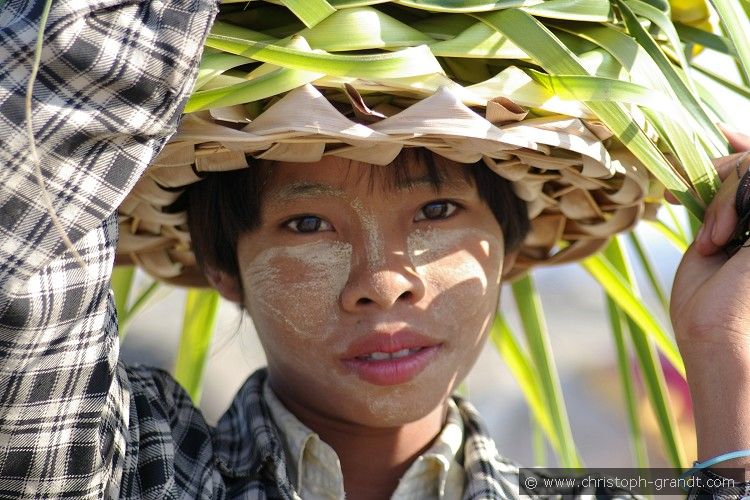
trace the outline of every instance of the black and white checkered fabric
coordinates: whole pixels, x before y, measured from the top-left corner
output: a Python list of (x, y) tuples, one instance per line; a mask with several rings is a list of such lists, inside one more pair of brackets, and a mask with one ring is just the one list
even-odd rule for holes
[[(0, 498), (117, 498), (213, 497), (222, 491), (219, 480), (212, 482), (212, 449), (185, 450), (196, 434), (184, 401), (174, 401), (174, 406), (144, 404), (145, 389), (118, 364), (118, 337), (109, 284), (117, 235), (115, 209), (174, 130), (193, 82), (205, 38), (218, 9), (216, 0), (54, 0), (45, 31), (41, 65), (33, 91), (33, 127), (47, 191), (64, 230), (84, 259), (84, 268), (67, 252), (43, 202), (30, 152), (24, 104), (44, 2), (37, 0), (6, 0), (0, 9)], [(207, 479), (196, 478), (197, 471), (207, 471)], [(204, 423), (200, 434), (209, 435)]]
[[(246, 384), (216, 429), (210, 428), (184, 391), (164, 372), (119, 364), (116, 319), (109, 285), (117, 236), (115, 209), (174, 130), (196, 74), (202, 44), (217, 10), (216, 0), (54, 0), (45, 32), (41, 65), (33, 92), (32, 123), (46, 189), (63, 229), (83, 258), (84, 268), (67, 251), (44, 205), (26, 133), (25, 97), (43, 5), (39, 0), (0, 0), (0, 498), (124, 498), (129, 499), (294, 498), (277, 430), (262, 399), (261, 387), (265, 372), (257, 372)], [(517, 468), (500, 457), (473, 407), (461, 402), (466, 427), (465, 466), (468, 475), (465, 498), (499, 499), (518, 496)]]

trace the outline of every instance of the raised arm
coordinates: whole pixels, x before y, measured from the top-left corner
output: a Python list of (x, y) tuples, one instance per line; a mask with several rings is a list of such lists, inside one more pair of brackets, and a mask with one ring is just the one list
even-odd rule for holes
[[(7, 0), (0, 2), (0, 490), (3, 496), (99, 498), (119, 492), (123, 463), (131, 458), (128, 444), (130, 398), (128, 386), (117, 368), (118, 350), (116, 319), (108, 288), (117, 236), (116, 208), (177, 125), (181, 109), (191, 89), (204, 39), (216, 12), (216, 0), (159, 1), (54, 0), (46, 27), (40, 65), (33, 91), (31, 121), (41, 162), (33, 162), (26, 126), (25, 100), (44, 1)], [(84, 262), (83, 268), (53, 226), (36, 173), (39, 167), (54, 212)]]

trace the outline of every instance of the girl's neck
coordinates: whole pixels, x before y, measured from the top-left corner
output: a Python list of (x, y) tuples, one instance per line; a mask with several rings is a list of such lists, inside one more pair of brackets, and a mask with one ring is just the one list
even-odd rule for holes
[(334, 449), (340, 461), (344, 480), (344, 486), (347, 498), (358, 500), (381, 499), (388, 499), (395, 490), (400, 479), (417, 457), (426, 451), (442, 429), (446, 418), (447, 405), (443, 403), (421, 419), (398, 427), (376, 428), (332, 419), (295, 404), (282, 396), (281, 401), (303, 424), (319, 435), (322, 440)]

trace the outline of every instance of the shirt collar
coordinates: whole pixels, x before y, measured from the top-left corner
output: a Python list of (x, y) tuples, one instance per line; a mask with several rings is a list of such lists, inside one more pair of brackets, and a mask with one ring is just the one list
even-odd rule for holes
[(282, 489), (287, 486), (291, 489), (289, 481), (280, 438), (276, 427), (271, 419), (269, 409), (262, 396), (262, 386), (267, 377), (267, 370), (263, 368), (254, 372), (246, 381), (235, 396), (230, 407), (220, 419), (213, 431), (213, 441), (215, 458), (218, 466), (224, 475), (235, 478), (248, 477), (269, 474), (276, 479)]
[(430, 448), (417, 458), (402, 477), (394, 494), (395, 498), (411, 498), (419, 496), (433, 487), (437, 489), (436, 494), (437, 498), (458, 498), (463, 490), (464, 482), (464, 470), (460, 462), (464, 438), (464, 426), (459, 409), (453, 399), (449, 399), (445, 424)]
[[(263, 387), (263, 396), (284, 440), (290, 463), (289, 471), (295, 480), (294, 485), (298, 489), (303, 483), (306, 489), (313, 488), (324, 492), (331, 498), (344, 498), (343, 481), (340, 463), (337, 455), (333, 449), (319, 438), (317, 434), (302, 423), (280, 402), (266, 380)], [(456, 492), (463, 490), (464, 478), (464, 470), (459, 462), (464, 436), (464, 427), (460, 412), (455, 402), (449, 398), (446, 421), (441, 431), (428, 450), (418, 457), (402, 476), (393, 498), (424, 496), (424, 492), (435, 489), (438, 498), (443, 498), (447, 488), (449, 497), (456, 498)]]
[[(263, 389), (263, 396), (269, 408), (272, 417), (279, 428), (289, 459), (289, 472), (294, 481), (294, 485), (301, 495), (313, 490), (317, 493), (321, 493), (330, 498), (344, 498), (343, 479), (340, 463), (336, 452), (315, 433), (295, 417), (279, 400), (266, 380)], [(299, 490), (304, 483), (305, 491)]]
[[(267, 377), (267, 370), (263, 368), (253, 373), (238, 392), (229, 408), (219, 421), (213, 433), (213, 444), (217, 465), (225, 476), (236, 478), (255, 476), (267, 469), (280, 487), (292, 489), (286, 464), (283, 441), (273, 421), (267, 404), (264, 400), (262, 387)], [(476, 409), (469, 403), (454, 395), (464, 429), (463, 464), (466, 478), (465, 497), (475, 494), (487, 498), (517, 498), (518, 493), (517, 486), (513, 487), (511, 477), (517, 475), (517, 468), (498, 454), (494, 442)]]

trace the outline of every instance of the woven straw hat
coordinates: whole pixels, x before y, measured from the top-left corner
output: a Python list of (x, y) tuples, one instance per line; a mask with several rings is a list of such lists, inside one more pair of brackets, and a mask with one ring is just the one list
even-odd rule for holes
[[(493, 171), (511, 181), (518, 196), (526, 202), (533, 228), (523, 243), (511, 276), (518, 275), (535, 266), (579, 260), (599, 250), (612, 235), (630, 228), (658, 201), (659, 188), (636, 158), (582, 106), (568, 106), (563, 100), (555, 105), (564, 113), (529, 113), (522, 92), (517, 95), (492, 95), (491, 87), (484, 86), (480, 93), (458, 85), (440, 73), (418, 92), (393, 90), (399, 83), (389, 78), (387, 91), (378, 91), (378, 81), (352, 78), (319, 84), (315, 79), (259, 101), (260, 106), (222, 105), (184, 114), (180, 127), (120, 207), (120, 237), (117, 262), (134, 262), (156, 278), (183, 285), (206, 285), (191, 252), (186, 214), (163, 210), (179, 197), (184, 187), (201, 180), (207, 173), (252, 167), (253, 158), (284, 161), (315, 162), (327, 154), (383, 166), (391, 162), (404, 147), (422, 147), (459, 163), (485, 162)], [(522, 84), (531, 80), (524, 72), (512, 66), (503, 71), (502, 79), (515, 78)]]

